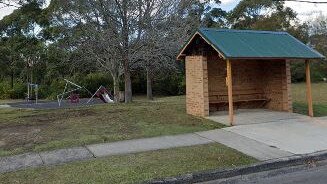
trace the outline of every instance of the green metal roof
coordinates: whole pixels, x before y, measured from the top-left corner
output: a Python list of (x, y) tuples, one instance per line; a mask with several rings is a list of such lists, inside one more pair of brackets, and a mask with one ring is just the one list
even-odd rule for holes
[(277, 58), (300, 59), (321, 59), (325, 58), (325, 57), (313, 49), (303, 43), (286, 32), (259, 31), (245, 30), (212, 29), (202, 28), (197, 32), (208, 42), (226, 58)]

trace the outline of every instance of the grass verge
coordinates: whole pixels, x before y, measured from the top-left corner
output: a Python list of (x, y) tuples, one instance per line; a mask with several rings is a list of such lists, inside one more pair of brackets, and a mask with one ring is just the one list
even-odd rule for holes
[[(327, 83), (313, 83), (312, 86), (312, 92), (314, 106), (313, 104), (314, 113), (315, 118), (316, 117), (327, 116)], [(297, 84), (292, 84), (292, 89), (293, 107), (293, 111), (296, 113), (307, 115), (308, 113), (308, 109), (306, 99), (306, 84), (304, 83), (301, 83)]]
[[(314, 115), (316, 117), (320, 117), (327, 116), (327, 104), (315, 104), (313, 105)], [(293, 111), (300, 114), (307, 115), (308, 113), (308, 108), (307, 103), (302, 103), (294, 102), (293, 105)]]
[(23, 183), (27, 184), (38, 183), (55, 183), (59, 184), (70, 183), (135, 183), (156, 178), (160, 178), (179, 175), (191, 172), (230, 167), (236, 167), (253, 163), (258, 161), (254, 159), (220, 144), (209, 144), (197, 146), (187, 147), (156, 151), (134, 154), (109, 157), (101, 159), (79, 162), (65, 165), (32, 169), (10, 173), (0, 175), (0, 181), (4, 183)]

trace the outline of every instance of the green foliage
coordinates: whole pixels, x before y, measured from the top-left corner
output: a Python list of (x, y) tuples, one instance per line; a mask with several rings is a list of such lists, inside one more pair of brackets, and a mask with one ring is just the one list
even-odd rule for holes
[(113, 90), (113, 84), (112, 77), (107, 73), (91, 73), (87, 75), (86, 75), (81, 82), (82, 85), (92, 92), (95, 92), (101, 85), (105, 87), (109, 90)]
[(9, 81), (2, 80), (4, 81), (0, 82), (0, 99), (9, 99), (7, 98), (16, 99), (24, 99), (26, 95), (27, 91), (27, 87), (24, 83), (20, 82), (15, 82), (13, 88), (11, 86)]
[[(160, 73), (156, 75), (152, 86), (153, 88), (153, 94), (161, 96), (161, 95), (170, 96), (181, 95), (185, 94), (186, 89), (185, 74), (178, 72), (161, 73), (163, 72)], [(133, 93), (138, 94), (145, 94), (146, 92), (146, 76), (144, 72), (140, 71), (139, 72), (135, 72), (132, 78), (133, 88)]]
[(10, 98), (10, 94), (9, 91), (11, 88), (9, 82), (5, 81), (1, 81), (3, 82), (0, 82), (0, 99), (6, 99)]
[(174, 74), (167, 75), (163, 75), (160, 77), (159, 78), (153, 86), (153, 89), (155, 94), (166, 95), (180, 95), (185, 94), (186, 86), (185, 79), (185, 75), (177, 73), (172, 73)]

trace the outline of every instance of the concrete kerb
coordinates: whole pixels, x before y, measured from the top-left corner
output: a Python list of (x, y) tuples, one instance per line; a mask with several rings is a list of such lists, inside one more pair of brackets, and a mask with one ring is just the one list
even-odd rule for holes
[(76, 147), (74, 148), (70, 148), (62, 149), (51, 151), (36, 153), (27, 153), (15, 156), (5, 157), (0, 158), (0, 174), (10, 172), (21, 170), (29, 168), (33, 168), (52, 165), (60, 165), (65, 163), (69, 163), (74, 161), (89, 160), (95, 158), (91, 152), (84, 147)]
[(39, 167), (40, 166), (44, 164), (43, 160), (42, 159), (38, 153), (27, 153), (23, 154), (10, 157), (0, 158), (0, 173), (2, 173), (14, 171), (19, 170), (30, 167), (31, 168)]
[(303, 165), (320, 161), (327, 159), (327, 151), (322, 151), (314, 153), (310, 154), (300, 155), (276, 159), (250, 165), (251, 166), (246, 166), (235, 168), (225, 169), (221, 169), (199, 172), (191, 173), (180, 176), (144, 182), (146, 184), (183, 184), (203, 182), (208, 181), (222, 179), (229, 178), (241, 175), (246, 175), (259, 172), (272, 170), (279, 169), (286, 167), (296, 166)]

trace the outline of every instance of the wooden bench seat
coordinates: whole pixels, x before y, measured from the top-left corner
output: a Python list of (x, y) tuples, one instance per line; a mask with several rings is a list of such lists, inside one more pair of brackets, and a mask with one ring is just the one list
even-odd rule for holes
[[(267, 99), (244, 99), (240, 100), (233, 100), (233, 103), (237, 103), (248, 102), (268, 102), (271, 100)], [(212, 100), (208, 102), (211, 104), (224, 104), (228, 103), (228, 101)]]

